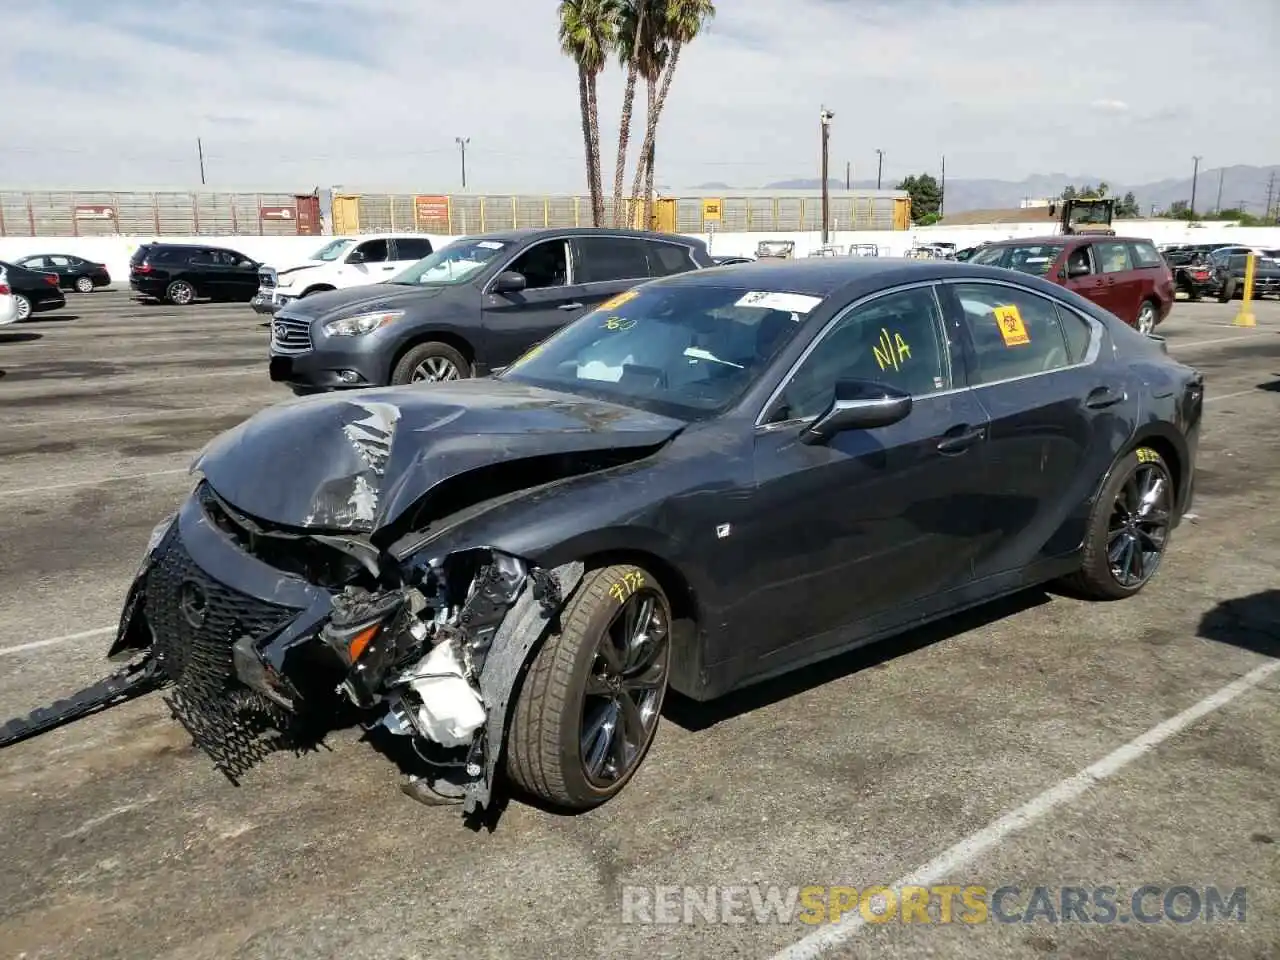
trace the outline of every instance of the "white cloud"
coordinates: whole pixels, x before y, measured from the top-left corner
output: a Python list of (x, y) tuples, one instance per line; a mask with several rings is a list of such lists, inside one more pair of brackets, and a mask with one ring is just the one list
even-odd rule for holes
[[(574, 67), (556, 49), (554, 0), (492, 0), (482, 6), (431, 0), (123, 0), (44, 0), (5, 11), (6, 56), (0, 59), (7, 146), (0, 153), (0, 186), (188, 186), (198, 180), (195, 137), (203, 137), (210, 187), (456, 189), (459, 164), (455, 135), (469, 136), (469, 184), (484, 192), (582, 190), (582, 148)], [(1273, 0), (1216, 0), (1214, 22), (1252, 25), (1249, 30), (1206, 30), (1202, 1), (1105, 3), (1084, 0), (721, 0), (718, 20), (683, 57), (659, 135), (659, 181), (680, 187), (714, 180), (742, 186), (817, 174), (818, 106), (833, 108), (832, 175), (852, 160), (855, 178), (875, 177), (876, 147), (885, 150), (885, 180), (936, 166), (945, 152), (948, 178), (1019, 178), (1035, 172), (1065, 171), (1133, 182), (1183, 174), (1184, 158), (1203, 154), (1205, 165), (1272, 162), (1280, 150), (1273, 47), (1280, 12)], [(613, 66), (601, 80), (606, 180), (610, 180), (622, 74)], [(1231, 91), (1231, 109), (1223, 110), (1220, 91)]]

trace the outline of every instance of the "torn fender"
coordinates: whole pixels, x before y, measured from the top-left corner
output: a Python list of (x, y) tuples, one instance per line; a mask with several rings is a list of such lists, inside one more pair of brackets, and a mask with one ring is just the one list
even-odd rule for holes
[(535, 570), (526, 580), (516, 600), (499, 627), (479, 678), (481, 694), (487, 712), (485, 766), (482, 776), (467, 784), (464, 801), (464, 812), (469, 814), (490, 803), (498, 765), (503, 753), (509, 709), (516, 682), (532, 649), (580, 583), (585, 571), (584, 563), (575, 561), (555, 568), (551, 571)]

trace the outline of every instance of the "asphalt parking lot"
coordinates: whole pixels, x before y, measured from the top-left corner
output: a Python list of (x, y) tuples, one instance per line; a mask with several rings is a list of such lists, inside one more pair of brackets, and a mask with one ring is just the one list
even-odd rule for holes
[[(926, 884), (1139, 889), (1143, 884), (1248, 890), (1244, 923), (871, 923), (844, 932), (831, 957), (1262, 958), (1280, 956), (1280, 750), (1279, 671), (1228, 699), (1205, 699), (1280, 657), (1280, 302), (1256, 304), (1257, 328), (1232, 327), (1233, 305), (1179, 303), (1164, 327), (1173, 355), (1204, 370), (1209, 393), (1194, 520), (1180, 528), (1158, 579), (1135, 600), (1098, 606), (1036, 591), (709, 706), (673, 700), (645, 767), (617, 800), (587, 815), (566, 818), (513, 802), (489, 829), (471, 830), (454, 808), (427, 809), (399, 793), (397, 769), (352, 732), (339, 733), (317, 754), (275, 757), (234, 788), (196, 751), (156, 694), (0, 752), (0, 958), (213, 958), (642, 957), (769, 957), (816, 931), (802, 923), (721, 923), (623, 923), (624, 894), (671, 886), (892, 884), (919, 872)], [(244, 305), (143, 306), (118, 292), (69, 297), (68, 308), (0, 331), (0, 720), (51, 701), (107, 672), (102, 653), (150, 530), (185, 494), (189, 459), (207, 440), (288, 392), (266, 380), (266, 325)], [(1205, 701), (1215, 709), (1141, 741), (1157, 725)], [(1072, 777), (1128, 744), (1129, 751), (1077, 790)], [(999, 818), (1028, 803), (1016, 824)]]

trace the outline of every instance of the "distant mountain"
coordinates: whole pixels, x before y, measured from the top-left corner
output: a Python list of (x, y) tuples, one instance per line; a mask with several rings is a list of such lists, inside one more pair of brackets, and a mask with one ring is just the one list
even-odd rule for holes
[[(1189, 201), (1191, 197), (1191, 178), (1165, 180), (1143, 184), (1125, 184), (1095, 175), (1070, 175), (1054, 173), (1032, 176), (1017, 182), (988, 179), (947, 179), (945, 203), (948, 212), (1014, 208), (1023, 200), (1059, 196), (1067, 185), (1081, 187), (1107, 181), (1111, 195), (1119, 197), (1132, 190), (1142, 212), (1147, 213), (1151, 208), (1164, 209), (1177, 200)], [(1196, 192), (1196, 208), (1203, 212), (1217, 208), (1221, 177), (1221, 208), (1244, 208), (1248, 213), (1264, 213), (1270, 178), (1275, 177), (1271, 200), (1274, 208), (1280, 198), (1280, 165), (1263, 167), (1239, 165), (1201, 171)], [(784, 179), (766, 184), (765, 189), (792, 190), (816, 190), (821, 188), (821, 179)], [(851, 189), (875, 189), (875, 181), (860, 180), (850, 183)], [(838, 191), (845, 189), (844, 179), (828, 178), (829, 190)], [(881, 185), (886, 189), (895, 188), (898, 181), (886, 179)]]

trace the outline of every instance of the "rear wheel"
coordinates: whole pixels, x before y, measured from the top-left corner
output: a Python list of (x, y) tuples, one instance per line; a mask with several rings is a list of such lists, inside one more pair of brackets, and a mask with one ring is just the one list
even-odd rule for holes
[(17, 321), (23, 321), (28, 319), (32, 313), (32, 306), (31, 302), (26, 296), (19, 294), (14, 294), (17, 311)]
[(429, 342), (412, 347), (398, 362), (392, 374), (391, 383), (397, 385), (424, 382), (437, 382), (463, 379), (471, 377), (471, 366), (459, 351), (447, 344), (439, 342)]
[(191, 284), (185, 281), (179, 280), (169, 284), (166, 290), (166, 299), (171, 303), (177, 305), (189, 305), (195, 298), (195, 291)]
[(1165, 553), (1171, 532), (1175, 493), (1171, 471), (1161, 454), (1151, 447), (1141, 446), (1122, 457), (1098, 497), (1090, 517), (1081, 568), (1069, 581), (1069, 585), (1090, 599), (1106, 600), (1126, 598), (1139, 592), (1156, 574)]
[(85, 294), (94, 292), (94, 286), (91, 278), (87, 276), (79, 276), (75, 282), (75, 289), (80, 293)]
[(1223, 284), (1220, 290), (1218, 298), (1220, 303), (1227, 303), (1235, 296), (1237, 285), (1235, 278), (1228, 278)]
[(1136, 324), (1138, 331), (1144, 334), (1150, 334), (1155, 330), (1157, 315), (1157, 311), (1155, 303), (1150, 300), (1145, 300), (1141, 306), (1137, 318)]
[(625, 563), (589, 572), (561, 615), (562, 632), (549, 635), (533, 659), (517, 699), (507, 741), (506, 771), (515, 784), (531, 795), (561, 808), (586, 809), (602, 804), (619, 793), (641, 765), (657, 729), (670, 670), (670, 607), (667, 597), (650, 572)]

